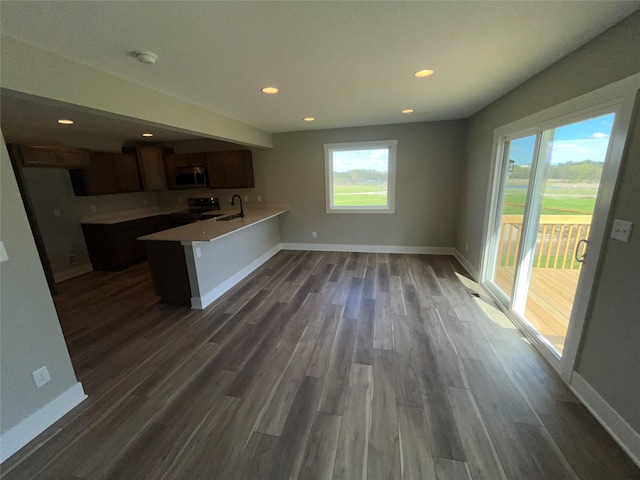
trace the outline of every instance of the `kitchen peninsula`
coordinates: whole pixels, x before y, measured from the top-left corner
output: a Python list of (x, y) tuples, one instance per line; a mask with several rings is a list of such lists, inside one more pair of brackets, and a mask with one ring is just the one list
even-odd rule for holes
[[(204, 309), (277, 252), (280, 244), (279, 223), (279, 216), (288, 211), (288, 206), (253, 206), (246, 209), (245, 216), (226, 220), (222, 217), (205, 220), (139, 237), (145, 243), (153, 280), (154, 289), (164, 303), (190, 306), (195, 309)], [(216, 210), (216, 214), (224, 213)]]

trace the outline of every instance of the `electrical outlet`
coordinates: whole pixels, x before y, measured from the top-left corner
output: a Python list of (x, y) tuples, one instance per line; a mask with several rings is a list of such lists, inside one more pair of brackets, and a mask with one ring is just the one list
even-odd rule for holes
[(228, 198), (228, 203), (231, 204), (232, 198), (233, 197), (228, 196), (230, 197), (226, 197)]
[(76, 255), (75, 254), (71, 254), (67, 256), (68, 260), (68, 263), (71, 264), (75, 264), (77, 261)]
[(262, 199), (260, 195), (257, 196), (257, 201), (260, 202), (262, 201)]
[(312, 237), (315, 238), (317, 238), (317, 232), (313, 231), (312, 233)]
[(196, 257), (199, 258), (201, 257), (201, 251), (200, 247), (197, 247), (196, 250)]
[(97, 209), (95, 205), (91, 205), (90, 208), (91, 212), (95, 213), (97, 210)]
[(465, 244), (465, 252), (468, 251), (468, 247), (469, 245), (467, 241)]
[(56, 209), (53, 210), (54, 216), (56, 217), (60, 217), (61, 215), (61, 210), (56, 208)]
[(249, 201), (249, 196), (247, 195), (244, 196), (244, 201), (247, 202)]
[(44, 366), (35, 371), (31, 373), (35, 384), (37, 388), (40, 388), (51, 380), (50, 375), (46, 366)]

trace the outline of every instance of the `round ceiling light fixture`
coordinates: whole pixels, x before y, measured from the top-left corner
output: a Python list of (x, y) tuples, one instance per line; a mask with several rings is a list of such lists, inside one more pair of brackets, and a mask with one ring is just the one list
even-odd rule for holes
[(279, 92), (278, 88), (271, 86), (266, 86), (268, 87), (263, 87), (261, 90), (263, 93), (271, 95)]
[(434, 70), (428, 69), (422, 69), (424, 70), (420, 70), (414, 73), (414, 76), (418, 78), (423, 78), (428, 77), (434, 74)]
[(135, 53), (135, 55), (139, 62), (145, 64), (155, 64), (159, 56), (155, 53), (150, 51), (139, 51)]
[(64, 125), (72, 125), (74, 122), (72, 120), (68, 119), (61, 119), (57, 120), (58, 123)]

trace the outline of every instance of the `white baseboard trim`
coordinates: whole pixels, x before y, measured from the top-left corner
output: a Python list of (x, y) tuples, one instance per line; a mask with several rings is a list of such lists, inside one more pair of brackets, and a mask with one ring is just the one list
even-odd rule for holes
[(388, 253), (411, 254), (454, 255), (454, 249), (450, 247), (423, 247), (401, 246), (373, 245), (341, 244), (298, 243), (281, 243), (281, 250), (298, 250), (321, 251), (355, 252), (364, 253)]
[(217, 287), (201, 297), (191, 297), (191, 301), (192, 309), (204, 309), (216, 300), (272, 257), (281, 250), (281, 245), (280, 243), (249, 264), (241, 270), (226, 280)]
[(468, 272), (477, 283), (479, 278), (479, 273), (477, 269), (456, 249), (455, 248), (453, 254), (455, 257), (462, 265)]
[(81, 275), (93, 271), (92, 263), (88, 263), (86, 264), (82, 264), (70, 269), (54, 273), (54, 282), (58, 283)]
[(626, 453), (630, 456), (634, 463), (640, 467), (640, 434), (633, 429), (584, 378), (574, 371), (571, 377), (570, 387), (579, 399), (601, 424)]
[(14, 454), (80, 403), (87, 398), (81, 383), (77, 382), (70, 388), (52, 401), (23, 420), (0, 436), (0, 464)]

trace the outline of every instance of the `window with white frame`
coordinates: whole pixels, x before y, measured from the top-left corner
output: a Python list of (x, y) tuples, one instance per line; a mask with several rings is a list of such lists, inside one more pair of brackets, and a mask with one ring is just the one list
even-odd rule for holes
[(383, 141), (357, 142), (324, 145), (325, 165), (326, 213), (366, 213), (381, 214), (394, 213), (395, 199), (395, 173), (397, 140), (385, 140)]

